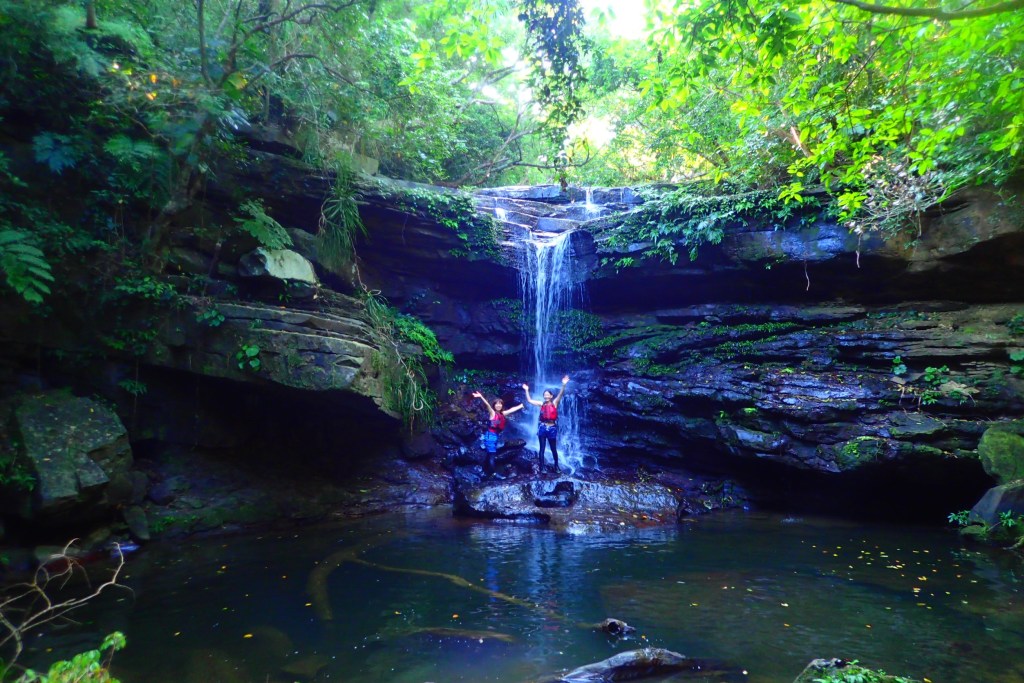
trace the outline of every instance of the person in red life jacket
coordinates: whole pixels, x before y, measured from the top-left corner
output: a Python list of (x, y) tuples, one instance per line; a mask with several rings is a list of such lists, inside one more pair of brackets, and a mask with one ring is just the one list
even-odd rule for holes
[(497, 398), (492, 405), (485, 399), (481, 392), (475, 391), (472, 396), (481, 400), (487, 408), (489, 415), (489, 423), (488, 430), (484, 435), (484, 444), (487, 452), (486, 469), (487, 474), (494, 475), (494, 458), (497, 450), (500, 434), (505, 428), (507, 423), (506, 416), (523, 409), (524, 405), (520, 404), (507, 410), (503, 409), (503, 399)]
[(530, 398), (529, 384), (523, 384), (527, 402), (540, 407), (540, 414), (538, 430), (539, 448), (539, 471), (543, 471), (544, 467), (545, 444), (549, 445), (553, 456), (553, 471), (557, 473), (559, 469), (557, 446), (557, 430), (558, 408), (564, 394), (567, 384), (570, 380), (568, 376), (563, 376), (561, 388), (556, 396), (549, 390), (543, 391), (543, 402)]

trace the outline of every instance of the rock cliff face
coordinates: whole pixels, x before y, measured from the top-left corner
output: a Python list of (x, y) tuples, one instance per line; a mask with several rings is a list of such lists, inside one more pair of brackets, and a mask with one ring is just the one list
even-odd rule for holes
[[(1019, 201), (980, 191), (967, 193), (925, 218), (919, 239), (904, 245), (854, 237), (839, 226), (819, 221), (793, 231), (752, 224), (727, 226), (720, 246), (703, 246), (695, 261), (663, 262), (641, 259), (646, 243), (615, 247), (611, 237), (638, 201), (634, 194), (603, 192), (612, 214), (573, 216), (582, 209), (547, 187), (534, 194), (520, 189), (487, 191), (481, 210), (503, 209), (507, 231), (574, 229), (575, 280), (585, 284), (587, 305), (561, 343), (587, 405), (586, 447), (603, 464), (647, 463), (737, 477), (768, 500), (883, 513), (893, 503), (934, 513), (944, 506), (968, 506), (990, 482), (977, 462), (977, 443), (988, 424), (1024, 413), (1024, 383), (1011, 353), (1024, 345), (1024, 268), (1024, 212)], [(616, 269), (609, 264), (630, 256), (637, 265)]]
[[(571, 232), (573, 280), (584, 294), (580, 305), (566, 315), (558, 343), (587, 413), (582, 439), (599, 467), (671, 469), (738, 479), (765, 501), (883, 512), (893, 504), (931, 512), (970, 505), (991, 482), (976, 460), (977, 444), (988, 423), (1024, 414), (1024, 384), (1009, 353), (1024, 344), (1024, 209), (1018, 200), (979, 190), (965, 193), (924, 216), (918, 239), (858, 238), (837, 224), (814, 218), (783, 228), (771, 222), (725, 225), (721, 244), (702, 246), (696, 259), (671, 262), (641, 257), (648, 245), (613, 238), (644, 200), (628, 188), (597, 189), (586, 202), (583, 191), (552, 186), (482, 190), (475, 197), (477, 217), (497, 217), (496, 250), (465, 253), (468, 215), (444, 215), (433, 200), (414, 202), (439, 191), (414, 185), (373, 182), (361, 186), (360, 203), (368, 236), (358, 244), (358, 280), (401, 309), (426, 321), (455, 355), (458, 372), (449, 381), (455, 415), (474, 416), (464, 392), (491, 381), (513, 400), (530, 312), (522, 309), (518, 267), (522, 239), (535, 232)], [(295, 235), (312, 233), (329, 181), (280, 158), (260, 156), (237, 181), (254, 187)], [(311, 247), (296, 247), (317, 266), (318, 276), (338, 290), (354, 287), (352, 273), (331, 273)], [(472, 428), (460, 437), (440, 434), (452, 459), (475, 437)]]
[[(355, 268), (338, 268), (320, 255), (314, 238), (333, 179), (286, 157), (253, 151), (247, 164), (218, 173), (203, 197), (207, 211), (224, 213), (236, 204), (234, 187), (263, 198), (269, 212), (290, 231), (294, 254), (253, 257), (255, 244), (237, 236), (217, 244), (194, 236), (173, 245), (168, 268), (181, 282), (178, 310), (165, 310), (141, 349), (127, 339), (99, 365), (82, 353), (81, 311), (55, 311), (46, 324), (4, 324), (0, 338), (9, 359), (5, 375), (16, 379), (44, 351), (54, 359), (49, 381), (119, 396), (119, 409), (152, 488), (163, 492), (180, 472), (160, 469), (157, 456), (167, 445), (210, 453), (230, 451), (280, 471), (282, 459), (369, 483), (329, 498), (363, 510), (387, 506), (385, 490), (416, 505), (448, 500), (451, 468), (479, 468), (475, 442), (483, 417), (468, 392), (482, 388), (516, 402), (529, 316), (520, 299), (520, 243), (529, 234), (568, 232), (573, 254), (570, 277), (582, 297), (559, 323), (557, 348), (585, 409), (581, 440), (595, 472), (642, 473), (641, 480), (672, 472), (661, 484), (681, 493), (683, 480), (699, 482), (674, 505), (700, 499), (708, 509), (723, 503), (701, 495), (732, 478), (765, 503), (890, 513), (892, 504), (933, 514), (971, 505), (992, 481), (976, 459), (979, 440), (990, 423), (1024, 416), (1024, 382), (1017, 350), (1024, 346), (1024, 212), (1019, 201), (980, 191), (968, 192), (925, 216), (919, 237), (905, 242), (858, 238), (832, 222), (812, 219), (783, 229), (769, 222), (725, 225), (721, 244), (702, 246), (695, 260), (662, 261), (642, 258), (650, 244), (615, 238), (645, 199), (627, 188), (564, 192), (557, 186), (480, 190), (472, 201), (440, 189), (384, 181), (361, 181), (357, 198), (368, 234), (358, 242)], [(360, 296), (364, 289), (381, 292), (392, 305), (425, 321), (457, 359), (454, 370), (434, 379), (442, 397), (441, 422), (428, 437), (402, 438), (399, 420), (384, 407), (382, 380), (373, 360), (378, 347)], [(302, 280), (274, 281), (276, 264), (287, 261)], [(487, 499), (471, 475), (456, 497)], [(125, 309), (122, 324), (151, 313)], [(300, 517), (317, 513), (284, 503)], [(19, 311), (5, 311), (3, 320), (20, 321)], [(200, 292), (188, 288), (194, 279), (206, 282)], [(223, 479), (218, 463), (208, 478)]]

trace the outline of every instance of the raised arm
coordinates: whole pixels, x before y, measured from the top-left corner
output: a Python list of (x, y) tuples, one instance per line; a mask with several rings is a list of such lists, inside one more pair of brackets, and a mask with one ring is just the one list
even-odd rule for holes
[(477, 391), (472, 392), (472, 396), (481, 400), (487, 408), (490, 418), (493, 418), (496, 414), (494, 409), (488, 401), (484, 397), (481, 392)]
[(570, 379), (567, 375), (562, 377), (562, 385), (558, 394), (553, 400), (553, 402), (556, 407), (559, 405), (562, 398), (565, 392), (566, 386)]
[(503, 415), (507, 416), (520, 410), (524, 408), (524, 404), (519, 404), (502, 412)]
[(529, 390), (529, 385), (524, 383), (522, 386), (525, 393), (525, 397), (527, 402), (533, 405), (539, 406), (543, 405), (543, 402), (535, 399), (531, 398)]

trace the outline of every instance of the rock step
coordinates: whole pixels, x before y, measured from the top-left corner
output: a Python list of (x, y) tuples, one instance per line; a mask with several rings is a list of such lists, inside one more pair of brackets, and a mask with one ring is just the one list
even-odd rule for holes
[[(588, 189), (574, 186), (563, 191), (560, 185), (551, 184), (535, 186), (514, 186), (478, 189), (474, 192), (475, 196), (513, 200), (525, 200), (548, 204), (563, 204), (573, 202), (585, 203)], [(645, 202), (638, 194), (635, 188), (627, 187), (595, 187), (589, 189), (592, 203), (597, 204), (626, 204), (635, 205)]]
[(370, 328), (365, 322), (351, 317), (323, 312), (313, 312), (294, 309), (278, 309), (239, 303), (217, 303), (218, 310), (227, 318), (237, 320), (260, 320), (266, 328), (287, 332), (328, 336), (339, 336), (348, 339), (354, 338), (369, 344), (372, 340)]

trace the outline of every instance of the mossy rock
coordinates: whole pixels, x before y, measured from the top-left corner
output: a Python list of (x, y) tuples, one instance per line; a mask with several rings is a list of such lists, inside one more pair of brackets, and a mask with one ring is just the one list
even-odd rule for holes
[(987, 526), (976, 524), (971, 524), (960, 529), (959, 532), (960, 536), (964, 539), (980, 543), (986, 543), (990, 541)]
[(886, 441), (870, 436), (861, 436), (850, 440), (836, 447), (836, 465), (843, 471), (854, 469), (863, 465), (883, 459), (885, 455)]
[(1024, 436), (1017, 433), (1017, 424), (995, 425), (984, 432), (977, 449), (985, 472), (994, 477), (1001, 483), (1005, 483), (1024, 478)]

